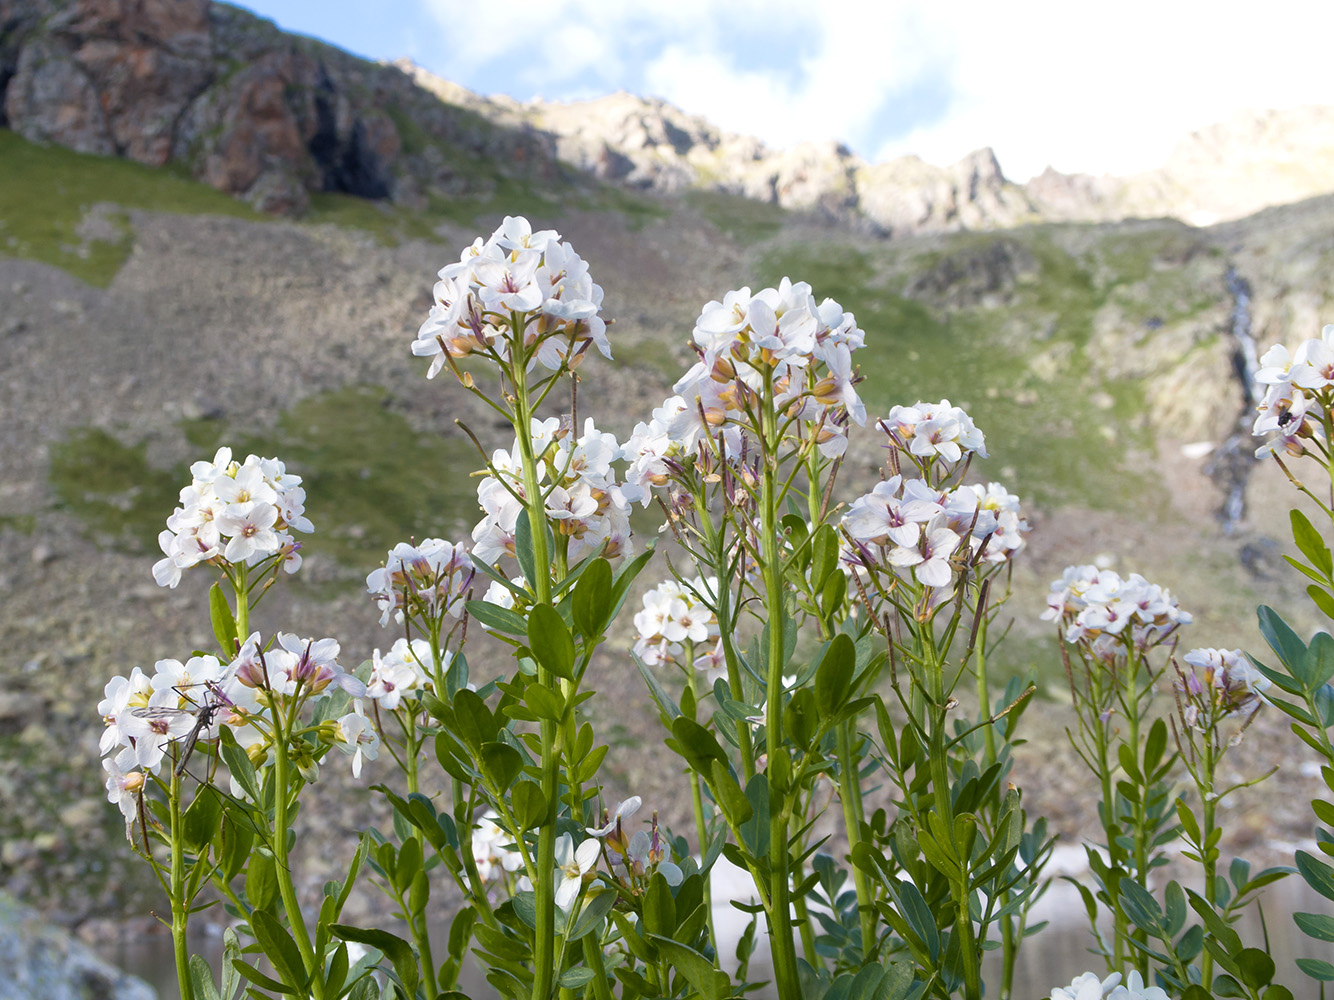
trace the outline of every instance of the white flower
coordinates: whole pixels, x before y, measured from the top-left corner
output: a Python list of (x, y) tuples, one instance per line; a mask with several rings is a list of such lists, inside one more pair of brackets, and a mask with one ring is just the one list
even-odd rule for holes
[(1121, 980), (1120, 973), (1114, 973), (1105, 980), (1100, 980), (1094, 972), (1087, 972), (1074, 979), (1068, 987), (1055, 988), (1051, 991), (1050, 1000), (1101, 1000), (1105, 992), (1116, 986)]
[(555, 846), (556, 875), (560, 880), (555, 896), (555, 904), (565, 910), (575, 900), (582, 886), (584, 876), (594, 869), (601, 847), (600, 841), (595, 838), (587, 838), (575, 850), (570, 834), (564, 833), (558, 839)]
[(361, 704), (358, 700), (354, 705), (355, 710), (341, 717), (337, 722), (337, 735), (335, 744), (341, 752), (353, 756), (352, 771), (354, 778), (360, 778), (363, 760), (373, 760), (377, 759), (380, 742), (380, 737), (370, 722), (363, 714)]

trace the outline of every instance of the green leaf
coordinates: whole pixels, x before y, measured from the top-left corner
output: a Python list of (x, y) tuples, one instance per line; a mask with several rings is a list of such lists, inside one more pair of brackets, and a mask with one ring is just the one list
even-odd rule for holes
[(1260, 606), (1257, 610), (1260, 631), (1268, 644), (1278, 656), (1285, 669), (1296, 679), (1300, 681), (1305, 680), (1300, 672), (1308, 648), (1297, 635), (1271, 607)]
[(595, 975), (594, 971), (586, 966), (578, 966), (568, 969), (562, 973), (558, 980), (558, 985), (563, 988), (576, 989), (583, 986), (592, 981)]
[[(531, 523), (528, 508), (519, 511), (515, 528), (515, 554), (525, 581), (532, 588), (538, 575), (533, 537), (534, 529)], [(539, 529), (547, 533), (549, 529), (544, 518)], [(554, 546), (548, 543), (546, 550), (549, 556), (553, 551)], [(549, 567), (543, 566), (540, 571), (545, 575), (549, 572)]]
[(604, 558), (599, 557), (591, 562), (584, 570), (574, 588), (571, 599), (571, 612), (574, 623), (581, 635), (590, 640), (601, 637), (607, 625), (612, 601), (613, 575), (610, 563)]
[(378, 929), (364, 929), (349, 925), (336, 924), (331, 927), (332, 932), (344, 941), (354, 942), (378, 949), (389, 958), (407, 995), (411, 997), (415, 995), (419, 978), (419, 971), (416, 956), (408, 942), (386, 931)]
[(1324, 631), (1314, 635), (1307, 650), (1303, 668), (1304, 680), (1312, 690), (1319, 688), (1334, 677), (1334, 637)]
[(1198, 844), (1201, 837), (1201, 830), (1197, 819), (1186, 803), (1184, 797), (1176, 800), (1176, 810), (1179, 821), (1187, 837), (1191, 843)]
[(216, 854), (219, 865), (218, 879), (224, 884), (230, 883), (247, 864), (254, 842), (253, 821), (247, 813), (234, 808), (225, 808), (222, 819), (219, 844)]
[(1321, 536), (1303, 512), (1295, 508), (1289, 510), (1293, 537), (1299, 550), (1315, 568), (1320, 569), (1328, 580), (1334, 568), (1334, 562), (1329, 549), (1324, 543)]
[(672, 966), (683, 975), (704, 1000), (726, 1000), (734, 995), (729, 976), (717, 969), (712, 961), (693, 949), (670, 938), (658, 935), (650, 935), (655, 945)]
[(522, 755), (514, 747), (502, 742), (488, 742), (481, 747), (481, 770), (493, 785), (496, 791), (502, 794), (509, 789), (522, 771), (523, 763)]
[(1306, 591), (1308, 596), (1316, 606), (1327, 618), (1334, 619), (1334, 596), (1331, 596), (1330, 592), (1320, 585), (1310, 584)]
[(855, 668), (856, 650), (854, 642), (847, 634), (839, 633), (830, 643), (817, 669), (815, 680), (815, 694), (817, 706), (822, 718), (828, 718), (844, 705), (850, 691)]
[(1160, 717), (1151, 726), (1145, 745), (1143, 763), (1144, 774), (1152, 775), (1162, 760), (1167, 746), (1167, 726)]
[(642, 899), (642, 917), (645, 930), (650, 936), (657, 935), (670, 936), (676, 931), (677, 919), (675, 904), (670, 889), (662, 873), (655, 872), (650, 879), (648, 888)]
[(342, 992), (349, 970), (348, 950), (345, 943), (340, 943), (334, 951), (325, 978), (326, 995), (337, 996)]
[(540, 824), (547, 815), (547, 804), (540, 784), (526, 779), (515, 786), (512, 795), (512, 808), (515, 820), (519, 824), (521, 831), (527, 831)]
[(674, 740), (679, 747), (678, 751), (696, 772), (706, 775), (710, 774), (710, 761), (715, 760), (726, 762), (727, 758), (716, 737), (711, 731), (693, 720), (683, 716), (679, 716), (672, 721), (671, 729)]
[(1295, 960), (1298, 968), (1309, 977), (1319, 981), (1334, 982), (1334, 964), (1324, 960), (1304, 958), (1299, 958)]
[(251, 801), (260, 803), (262, 794), (254, 767), (244, 749), (238, 745), (230, 728), (225, 726), (219, 730), (219, 751), (231, 774)]
[(816, 592), (823, 590), (827, 580), (837, 567), (839, 544), (838, 535), (832, 525), (826, 523), (817, 528), (812, 540), (811, 553), (810, 584)]
[(1293, 914), (1295, 923), (1309, 937), (1325, 941), (1334, 941), (1334, 917), (1322, 914), (1299, 912)]
[(210, 785), (202, 785), (182, 817), (182, 840), (186, 851), (193, 854), (203, 854), (212, 842), (220, 827), (223, 803), (220, 793)]
[(539, 604), (531, 608), (527, 626), (527, 634), (529, 645), (534, 657), (540, 665), (560, 678), (572, 680), (575, 652), (573, 639), (560, 614), (551, 605)]
[(305, 968), (300, 951), (295, 941), (276, 916), (265, 910), (255, 910), (250, 915), (250, 923), (258, 944), (284, 982), (299, 991), (304, 990), (310, 980)]
[(523, 617), (515, 611), (481, 600), (469, 600), (465, 606), (468, 614), (482, 626), (493, 631), (519, 636), (526, 635), (527, 623)]
[(224, 660), (229, 661), (235, 657), (239, 649), (237, 623), (227, 599), (219, 583), (215, 582), (210, 589), (209, 596), (210, 615), (215, 636), (224, 654)]
[(191, 956), (189, 960), (189, 971), (195, 997), (199, 1000), (222, 1000), (212, 976), (212, 971), (207, 961), (201, 956), (196, 954)]
[[(271, 978), (259, 972), (253, 965), (238, 959), (233, 962), (235, 967), (246, 980), (273, 992), (289, 995), (298, 995), (297, 988)], [(248, 991), (252, 996), (254, 991)]]
[(1304, 879), (1310, 887), (1323, 896), (1328, 899), (1334, 900), (1334, 868), (1305, 851), (1299, 849), (1296, 853), (1296, 866)]
[(529, 683), (524, 690), (523, 698), (529, 708), (538, 719), (546, 719), (558, 722), (563, 719), (567, 706), (565, 701), (559, 693), (538, 683)]
[(604, 744), (596, 747), (583, 757), (579, 766), (578, 777), (579, 783), (586, 783), (593, 779), (610, 749), (609, 745)]
[(608, 889), (600, 891), (591, 888), (585, 896), (584, 903), (566, 939), (567, 943), (576, 941), (602, 926), (602, 923), (619, 898), (616, 891)]
[(933, 913), (917, 886), (910, 882), (903, 882), (896, 887), (889, 887), (907, 924), (921, 941), (933, 963), (940, 957), (940, 938)]
[(847, 593), (847, 578), (842, 572), (829, 574), (821, 591), (819, 600), (821, 616), (827, 620), (834, 618), (835, 614), (842, 605)]
[(245, 887), (246, 899), (255, 910), (268, 910), (273, 907), (278, 897), (278, 886), (275, 861), (270, 853), (257, 852), (251, 856), (246, 870)]
[(530, 890), (516, 893), (512, 898), (513, 911), (529, 929), (535, 930), (537, 925), (537, 911), (535, 903), (535, 893)]
[(750, 778), (746, 786), (746, 797), (751, 807), (752, 817), (741, 824), (740, 831), (744, 844), (753, 857), (766, 857), (769, 849), (770, 831), (769, 785), (767, 775), (758, 773)]
[(1254, 990), (1267, 985), (1272, 981), (1276, 968), (1274, 961), (1268, 953), (1257, 948), (1249, 947), (1242, 950), (1237, 957), (1237, 963), (1240, 970), (1242, 982)]
[(474, 753), (478, 752), (483, 744), (495, 740), (501, 727), (499, 722), (478, 694), (470, 690), (465, 690), (459, 692), (454, 700), (455, 733)]
[(745, 793), (731, 773), (726, 761), (714, 759), (710, 762), (710, 769), (705, 775), (716, 800), (731, 825), (738, 826), (747, 822), (753, 815), (753, 809)]

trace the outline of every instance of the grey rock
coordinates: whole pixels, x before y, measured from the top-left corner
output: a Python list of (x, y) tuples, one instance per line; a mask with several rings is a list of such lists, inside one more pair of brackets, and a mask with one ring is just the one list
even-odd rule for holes
[(0, 892), (0, 1000), (155, 1000), (157, 993), (146, 982), (125, 973), (99, 958), (93, 952), (62, 929), (43, 922), (34, 912), (23, 907), (10, 897)]

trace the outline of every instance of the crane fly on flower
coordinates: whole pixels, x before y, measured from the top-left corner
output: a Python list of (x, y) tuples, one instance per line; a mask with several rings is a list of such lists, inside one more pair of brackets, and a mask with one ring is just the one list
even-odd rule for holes
[[(193, 725), (184, 738), (182, 749), (173, 769), (177, 778), (183, 773), (201, 735), (215, 720), (217, 715), (234, 704), (223, 692), (220, 685), (212, 680), (203, 682), (211, 697), (196, 705), (195, 709), (165, 706), (150, 706), (132, 709), (133, 716), (147, 720), (177, 720), (187, 717), (193, 718)], [(173, 690), (184, 700), (194, 702), (181, 686), (173, 686)]]

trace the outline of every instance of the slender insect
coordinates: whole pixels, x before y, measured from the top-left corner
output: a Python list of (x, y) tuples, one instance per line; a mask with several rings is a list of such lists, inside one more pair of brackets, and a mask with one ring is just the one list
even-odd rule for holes
[[(183, 772), (203, 731), (212, 725), (217, 715), (233, 704), (215, 681), (203, 682), (212, 698), (204, 700), (195, 710), (165, 706), (142, 707), (133, 710), (131, 714), (144, 719), (177, 719), (187, 715), (193, 717), (195, 723), (184, 739), (180, 756), (173, 770), (178, 778)], [(178, 687), (173, 687), (180, 697), (190, 700), (188, 695)]]

